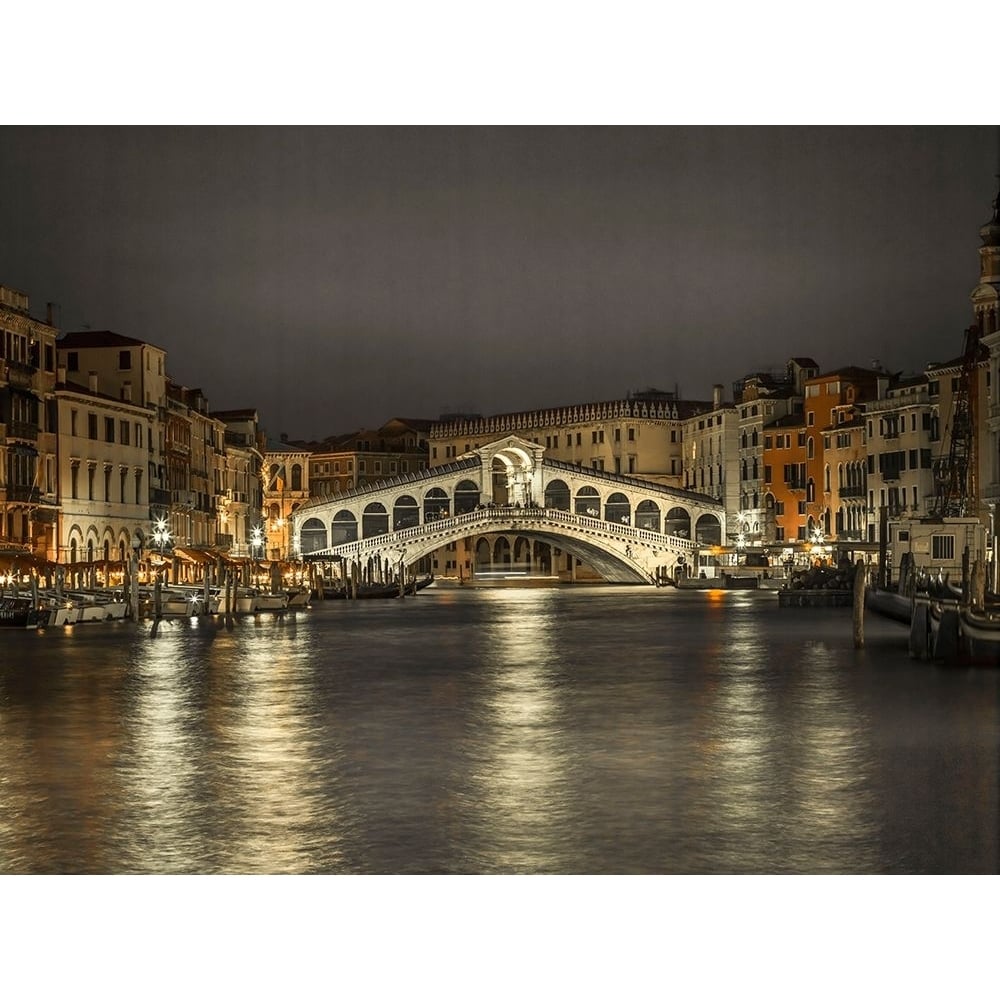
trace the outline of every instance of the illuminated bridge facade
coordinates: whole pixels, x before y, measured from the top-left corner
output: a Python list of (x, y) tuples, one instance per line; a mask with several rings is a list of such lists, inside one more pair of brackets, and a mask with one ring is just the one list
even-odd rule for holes
[(609, 582), (652, 583), (666, 575), (675, 576), (679, 566), (692, 567), (699, 547), (719, 544), (726, 532), (724, 506), (704, 495), (544, 458), (544, 447), (516, 436), (506, 436), (447, 464), (416, 474), (390, 479), (341, 496), (311, 500), (296, 511), (292, 520), (295, 545), (304, 558), (342, 558), (348, 571), (378, 566), (380, 576), (403, 573), (436, 550), (469, 537), (500, 535), (546, 543), (578, 558)]

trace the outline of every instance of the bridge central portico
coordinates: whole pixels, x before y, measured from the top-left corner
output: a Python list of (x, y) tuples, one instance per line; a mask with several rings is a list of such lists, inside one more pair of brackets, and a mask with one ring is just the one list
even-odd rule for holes
[(293, 536), (300, 556), (342, 558), (349, 564), (375, 564), (400, 572), (445, 545), (470, 536), (503, 533), (543, 540), (579, 558), (611, 582), (649, 583), (686, 565), (690, 571), (699, 547), (720, 543), (725, 531), (724, 506), (706, 495), (544, 458), (545, 446), (511, 435), (479, 448), (448, 464), (419, 473), (385, 480), (355, 492), (309, 501), (293, 514)]

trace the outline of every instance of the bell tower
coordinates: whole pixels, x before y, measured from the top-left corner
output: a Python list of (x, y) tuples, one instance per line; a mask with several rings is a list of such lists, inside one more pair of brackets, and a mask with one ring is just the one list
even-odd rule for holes
[(980, 282), (972, 292), (971, 296), (976, 322), (982, 335), (986, 336), (1000, 329), (1000, 189), (994, 201), (992, 218), (979, 229), (982, 244), (979, 249), (980, 259)]

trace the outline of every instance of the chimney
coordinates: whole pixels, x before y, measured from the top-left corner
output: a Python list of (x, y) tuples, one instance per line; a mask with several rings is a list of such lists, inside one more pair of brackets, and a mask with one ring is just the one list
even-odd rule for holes
[(96, 394), (98, 390), (98, 373), (95, 371), (89, 371), (89, 391)]
[(713, 409), (717, 409), (721, 408), (724, 388), (723, 384), (715, 384), (713, 387)]
[(62, 364), (57, 366), (57, 382), (64, 385), (66, 381), (67, 371), (66, 365)]
[(46, 302), (46, 322), (48, 326), (56, 326), (58, 317), (59, 308), (57, 303), (51, 302)]
[(125, 380), (122, 385), (121, 393), (123, 401), (130, 402), (132, 401), (132, 382)]
[(887, 393), (890, 383), (890, 379), (887, 374), (886, 376), (879, 376), (877, 379), (877, 399), (881, 400), (887, 398)]

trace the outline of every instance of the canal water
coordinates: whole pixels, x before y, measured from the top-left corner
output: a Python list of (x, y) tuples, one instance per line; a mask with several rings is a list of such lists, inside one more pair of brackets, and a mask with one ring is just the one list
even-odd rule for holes
[(866, 648), (854, 650), (849, 609), (779, 609), (774, 593), (698, 592), (603, 586), (541, 589), (429, 589), (407, 600), (328, 602), (291, 615), (237, 620), (230, 631), (214, 620), (164, 621), (154, 636), (150, 624), (111, 623), (32, 633), (5, 629), (0, 636), (0, 872), (19, 873), (978, 873), (998, 871), (999, 670), (939, 668), (907, 657), (905, 628), (868, 616)]

